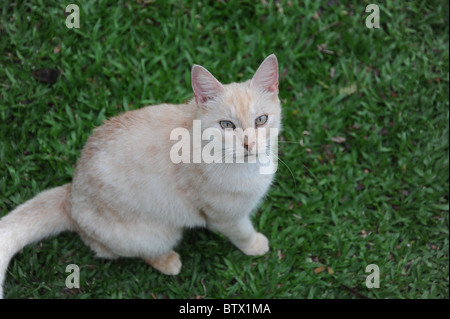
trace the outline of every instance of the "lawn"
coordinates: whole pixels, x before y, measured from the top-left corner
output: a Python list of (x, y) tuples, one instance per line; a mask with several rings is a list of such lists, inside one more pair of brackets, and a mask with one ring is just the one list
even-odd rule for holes
[[(280, 69), (280, 97), (283, 107), (283, 127), (279, 151), (281, 160), (274, 183), (265, 200), (253, 216), (254, 225), (270, 239), (271, 250), (263, 257), (246, 257), (224, 237), (202, 229), (188, 230), (177, 249), (183, 261), (182, 273), (174, 278), (162, 275), (138, 259), (105, 260), (96, 258), (75, 234), (67, 233), (28, 246), (11, 261), (5, 284), (5, 298), (409, 298), (449, 298), (449, 1), (379, 1), (380, 28), (366, 28), (368, 1), (223, 1), (77, 1), (80, 11), (80, 28), (67, 29), (65, 8), (71, 1), (5, 1), (0, 7), (0, 217), (43, 190), (70, 182), (78, 156), (92, 130), (106, 119), (126, 111), (164, 102), (180, 103), (192, 97), (190, 70), (193, 63), (204, 65), (224, 83), (248, 80), (267, 54), (276, 53)], [(66, 268), (70, 263), (80, 266), (80, 289), (66, 289)], [(368, 288), (366, 266), (373, 263), (379, 267), (379, 288)], [(42, 69), (57, 70), (44, 77)]]

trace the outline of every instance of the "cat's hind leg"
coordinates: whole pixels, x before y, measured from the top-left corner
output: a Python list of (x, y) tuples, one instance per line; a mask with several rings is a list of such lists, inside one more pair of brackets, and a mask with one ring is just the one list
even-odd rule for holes
[(150, 265), (164, 274), (169, 275), (178, 275), (181, 270), (182, 265), (179, 254), (172, 250), (167, 253), (161, 255), (157, 257), (146, 259), (144, 259), (146, 263), (150, 264)]
[(119, 257), (118, 255), (114, 253), (104, 245), (102, 244), (98, 241), (90, 237), (84, 233), (83, 232), (79, 232), (79, 234), (85, 244), (89, 246), (96, 254), (96, 256), (100, 258), (111, 259), (115, 259)]

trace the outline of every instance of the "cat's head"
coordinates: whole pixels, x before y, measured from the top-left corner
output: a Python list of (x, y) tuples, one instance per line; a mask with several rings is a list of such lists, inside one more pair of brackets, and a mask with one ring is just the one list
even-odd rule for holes
[[(193, 65), (191, 76), (195, 100), (199, 108), (197, 119), (201, 121), (202, 132), (208, 128), (215, 128), (217, 132), (221, 132), (223, 144), (224, 158), (231, 156), (235, 158), (253, 156), (258, 152), (274, 145), (269, 146), (269, 138), (276, 139), (281, 125), (281, 108), (278, 96), (278, 64), (276, 56), (272, 54), (265, 59), (255, 73), (252, 79), (241, 83), (221, 84), (208, 70), (198, 65)], [(229, 131), (234, 131), (235, 141), (234, 145), (225, 141), (225, 133)]]

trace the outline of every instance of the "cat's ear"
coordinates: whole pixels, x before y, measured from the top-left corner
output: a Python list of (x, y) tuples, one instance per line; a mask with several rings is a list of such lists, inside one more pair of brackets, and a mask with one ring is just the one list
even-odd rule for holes
[(204, 104), (207, 101), (214, 98), (224, 92), (224, 87), (208, 70), (203, 67), (199, 65), (194, 64), (192, 68), (191, 75), (192, 86), (197, 104), (200, 106)]
[(278, 62), (276, 56), (273, 54), (271, 54), (263, 61), (254, 75), (252, 79), (250, 84), (251, 88), (273, 93), (278, 94)]

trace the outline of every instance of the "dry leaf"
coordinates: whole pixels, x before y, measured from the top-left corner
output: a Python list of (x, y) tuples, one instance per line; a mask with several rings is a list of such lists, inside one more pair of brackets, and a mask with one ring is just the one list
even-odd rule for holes
[(333, 273), (334, 275), (334, 270), (330, 267), (327, 267), (328, 274), (332, 275)]
[(341, 144), (345, 142), (346, 142), (346, 138), (345, 137), (337, 136), (336, 137), (332, 137), (331, 140), (336, 143)]
[(367, 233), (369, 232), (367, 232), (363, 229), (358, 235), (363, 238), (365, 238), (372, 232)]
[(340, 95), (349, 95), (354, 94), (357, 90), (356, 82), (346, 87), (340, 89), (339, 92)]
[[(326, 49), (327, 45), (327, 43), (324, 43), (316, 46), (319, 52), (331, 55), (334, 55), (335, 53), (334, 51)], [(328, 88), (328, 87), (329, 86), (325, 87)]]
[(314, 273), (317, 274), (322, 272), (325, 271), (326, 267), (324, 266), (320, 266), (314, 269)]

